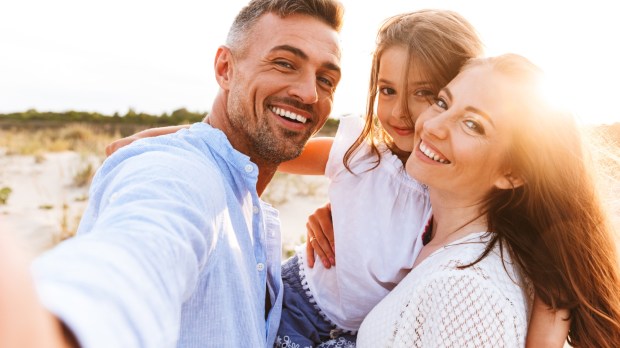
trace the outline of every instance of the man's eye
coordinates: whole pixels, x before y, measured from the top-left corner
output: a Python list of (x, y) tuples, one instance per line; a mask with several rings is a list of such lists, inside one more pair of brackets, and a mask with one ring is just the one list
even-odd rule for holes
[(332, 88), (334, 87), (334, 84), (331, 79), (323, 77), (318, 77), (317, 80), (326, 85)]
[(285, 68), (289, 69), (293, 69), (293, 65), (286, 61), (277, 61), (274, 63)]

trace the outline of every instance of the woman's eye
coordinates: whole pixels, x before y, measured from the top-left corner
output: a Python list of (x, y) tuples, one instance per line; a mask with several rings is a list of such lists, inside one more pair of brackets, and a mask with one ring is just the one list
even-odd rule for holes
[(447, 110), (448, 106), (444, 99), (443, 99), (440, 97), (438, 97), (435, 101), (435, 105), (436, 105), (442, 109)]
[(464, 123), (467, 128), (479, 134), (485, 134), (484, 129), (480, 124), (472, 120), (465, 120)]

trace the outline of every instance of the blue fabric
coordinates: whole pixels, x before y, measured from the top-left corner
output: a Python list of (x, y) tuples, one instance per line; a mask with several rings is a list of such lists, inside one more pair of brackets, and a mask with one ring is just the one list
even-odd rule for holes
[[(82, 347), (273, 347), (280, 319), (282, 295), (281, 271), (281, 243), (277, 211), (260, 200), (255, 190), (258, 167), (246, 156), (233, 149), (223, 133), (204, 123), (196, 123), (189, 129), (166, 136), (140, 140), (118, 151), (104, 162), (91, 185), (89, 204), (80, 224), (78, 235), (39, 257), (33, 264), (35, 283), (43, 304), (66, 323), (76, 335)], [(265, 320), (265, 291), (269, 291), (272, 308)]]
[[(276, 347), (286, 348), (293, 347), (298, 347), (302, 348), (319, 346), (322, 347), (321, 342), (329, 341), (334, 337), (342, 335), (341, 330), (338, 330), (335, 325), (325, 319), (317, 307), (309, 291), (304, 289), (304, 285), (300, 275), (299, 262), (298, 256), (294, 256), (283, 263), (282, 268), (282, 277), (284, 289), (282, 312), (282, 317), (276, 341)], [(347, 342), (354, 344), (356, 336), (347, 334)]]

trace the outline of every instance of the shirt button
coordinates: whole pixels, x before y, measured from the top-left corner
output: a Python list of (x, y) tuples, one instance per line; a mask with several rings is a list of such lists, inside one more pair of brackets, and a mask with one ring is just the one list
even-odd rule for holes
[(253, 212), (254, 214), (258, 214), (259, 210), (260, 209), (256, 206), (253, 206)]
[(109, 203), (112, 203), (113, 202), (118, 198), (119, 194), (120, 193), (116, 192), (112, 194), (109, 199)]
[(254, 168), (253, 167), (251, 164), (247, 164), (244, 168), (244, 170), (248, 173), (252, 172)]
[(266, 266), (262, 263), (258, 263), (256, 267), (257, 270), (259, 271), (263, 271), (265, 267)]

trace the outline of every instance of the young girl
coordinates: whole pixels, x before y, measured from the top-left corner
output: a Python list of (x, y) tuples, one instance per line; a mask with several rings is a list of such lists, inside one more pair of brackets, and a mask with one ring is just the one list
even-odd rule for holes
[[(426, 188), (405, 173), (404, 164), (413, 148), (414, 123), (419, 114), (431, 105), (440, 89), (456, 75), (465, 61), (482, 53), (482, 45), (473, 27), (458, 14), (450, 11), (425, 10), (395, 16), (387, 20), (379, 31), (372, 66), (366, 120), (355, 117), (342, 118), (336, 138), (312, 138), (299, 158), (281, 165), (280, 170), (300, 174), (326, 174), (331, 180), (329, 191), (336, 242), (337, 267), (329, 268), (329, 263), (307, 268), (307, 258), (314, 256), (301, 246), (296, 256), (283, 264), (284, 297), (283, 312), (277, 344), (284, 347), (313, 346), (340, 335), (340, 341), (351, 340), (367, 313), (409, 273), (422, 246), (418, 239), (430, 214), (430, 204)], [(165, 128), (158, 131), (150, 130), (121, 141), (125, 143), (134, 139), (169, 132), (175, 128)], [(558, 347), (563, 344), (566, 334), (562, 328)], [(108, 147), (108, 152), (120, 144), (116, 143)], [(308, 244), (317, 243), (310, 237)]]
[(282, 270), (284, 285), (283, 314), (277, 340), (283, 346), (297, 344), (301, 347), (312, 346), (338, 335), (355, 333), (366, 315), (410, 270), (421, 245), (417, 241), (419, 232), (428, 218), (430, 207), (426, 188), (408, 176), (402, 167), (413, 147), (413, 122), (422, 111), (428, 108), (441, 87), (453, 78), (466, 60), (482, 53), (482, 45), (472, 26), (458, 14), (447, 11), (428, 10), (398, 15), (387, 20), (380, 29), (372, 63), (366, 121), (354, 116), (342, 118), (335, 138), (315, 138), (310, 141), (299, 158), (281, 165), (279, 170), (302, 174), (324, 174), (330, 179), (329, 196), (332, 208), (337, 267), (329, 269), (319, 263), (312, 268), (307, 266), (308, 252), (303, 246), (297, 249), (297, 255), (285, 263)]

